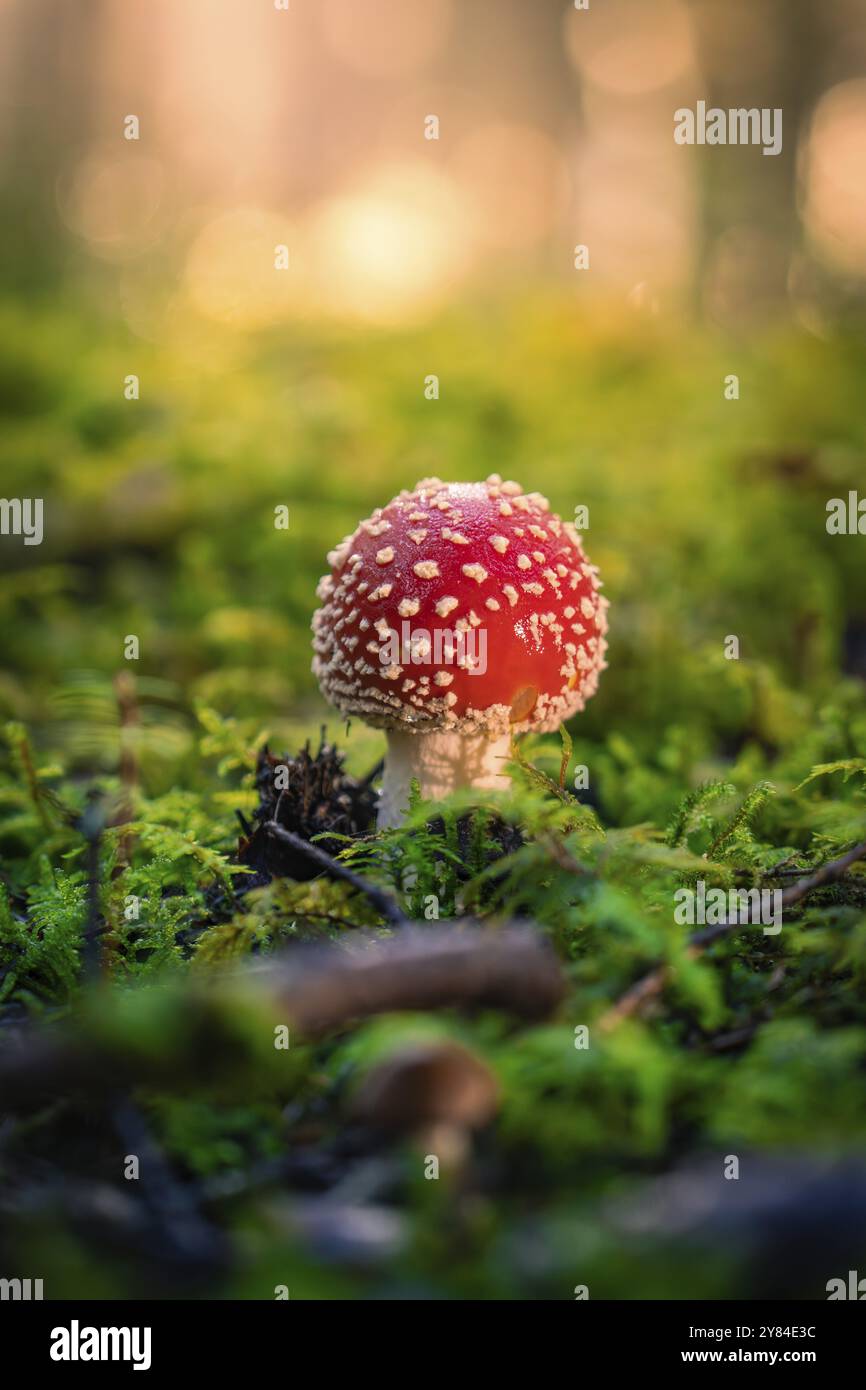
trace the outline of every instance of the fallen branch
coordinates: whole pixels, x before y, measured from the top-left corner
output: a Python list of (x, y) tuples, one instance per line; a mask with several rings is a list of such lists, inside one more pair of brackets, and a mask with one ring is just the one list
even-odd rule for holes
[(343, 1027), (349, 1022), (376, 1014), (452, 1007), (470, 1010), (497, 1009), (528, 1020), (539, 1020), (551, 1014), (564, 995), (564, 983), (558, 963), (545, 938), (531, 928), (506, 928), (496, 931), (459, 923), (432, 927), (411, 927), (387, 941), (365, 938), (340, 951), (313, 947), (308, 953), (291, 953), (276, 980), (277, 996), (298, 1030), (305, 1036), (314, 1036)]
[(285, 1021), (299, 1040), (312, 1039), (376, 1014), (452, 1008), (470, 1011), (493, 1009), (532, 1022), (548, 1017), (563, 999), (565, 986), (559, 963), (546, 938), (532, 927), (483, 928), (468, 922), (409, 928), (388, 939), (356, 931), (350, 944), (295, 948), (230, 976), (219, 972), (177, 992), (172, 1010), (162, 997), (160, 1021), (166, 1040), (164, 1048), (140, 1050), (136, 1034), (126, 1041), (127, 998), (122, 991), (102, 994), (97, 1032), (70, 1020), (51, 1031), (28, 1030), (0, 1058), (0, 1111), (30, 1112), (61, 1099), (84, 1098), (91, 1107), (99, 1095), (141, 1085), (184, 1089), (208, 1077), (213, 1067), (226, 1085), (228, 1058), (234, 1068), (235, 1084), (243, 1084), (245, 1062), (237, 1047), (236, 1006), (249, 1007), (251, 987), (265, 1030), (278, 1018)]
[(268, 834), (305, 856), (333, 878), (346, 882), (367, 897), (385, 919), (394, 927), (405, 927), (409, 921), (394, 898), (384, 890), (369, 882), (318, 847), (272, 820), (265, 823), (265, 829)]

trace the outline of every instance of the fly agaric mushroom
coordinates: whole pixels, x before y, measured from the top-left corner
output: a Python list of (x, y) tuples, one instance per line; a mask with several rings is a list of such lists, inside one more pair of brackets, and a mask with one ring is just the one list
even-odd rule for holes
[(380, 828), (401, 823), (414, 778), (424, 799), (437, 801), (459, 786), (493, 788), (508, 785), (502, 770), (515, 732), (552, 730), (581, 709), (595, 691), (604, 662), (607, 602), (600, 594), (596, 568), (586, 560), (575, 526), (550, 512), (547, 500), (493, 474), (484, 484), (448, 484), (430, 477), (377, 510), (327, 556), (332, 570), (317, 587), (321, 605), (313, 618), (314, 672), (326, 697), (341, 711), (387, 731), (388, 745), (378, 817)]

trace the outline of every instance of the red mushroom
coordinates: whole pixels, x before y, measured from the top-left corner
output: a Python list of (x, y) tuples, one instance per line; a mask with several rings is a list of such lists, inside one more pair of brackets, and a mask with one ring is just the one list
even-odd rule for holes
[(600, 594), (596, 568), (586, 560), (575, 526), (550, 512), (547, 500), (493, 474), (484, 484), (448, 484), (428, 478), (379, 509), (327, 556), (333, 569), (319, 584), (320, 607), (314, 617), (314, 672), (326, 697), (341, 710), (388, 732), (388, 746), (379, 811), (379, 826), (400, 824), (407, 805), (411, 779), (417, 778), (423, 798), (436, 801), (462, 784), (490, 789), (508, 784), (503, 772), (512, 733), (554, 729), (580, 709), (595, 691), (604, 662), (607, 601)]

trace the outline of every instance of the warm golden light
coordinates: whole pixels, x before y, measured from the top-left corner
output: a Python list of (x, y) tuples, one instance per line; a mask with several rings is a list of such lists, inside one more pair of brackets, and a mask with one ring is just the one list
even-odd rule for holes
[(451, 181), (418, 165), (398, 165), (379, 172), (367, 186), (324, 203), (312, 219), (309, 239), (311, 272), (317, 297), (331, 312), (383, 322), (404, 319), (430, 307), (444, 295), (467, 265), (468, 213)]
[(328, 43), (333, 51), (346, 66), (372, 77), (384, 77), (418, 71), (435, 56), (447, 39), (453, 18), (452, 0), (427, 0), (413, 5), (406, 0), (318, 0), (321, 20)]
[(686, 8), (679, 0), (658, 0), (650, 6), (642, 0), (606, 0), (605, 4), (591, 7), (588, 11), (566, 10), (564, 22), (566, 46), (570, 61), (584, 79), (611, 92), (629, 96), (655, 91), (667, 85), (688, 69), (694, 61), (691, 21)]
[(821, 98), (814, 113), (805, 161), (805, 223), (811, 240), (826, 260), (849, 273), (866, 275), (866, 80), (860, 79), (837, 84)]

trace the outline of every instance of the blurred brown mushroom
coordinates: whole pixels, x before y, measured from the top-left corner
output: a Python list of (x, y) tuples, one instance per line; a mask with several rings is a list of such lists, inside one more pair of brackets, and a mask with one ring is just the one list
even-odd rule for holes
[(394, 1137), (405, 1137), (450, 1168), (459, 1165), (467, 1153), (471, 1134), (490, 1122), (498, 1109), (499, 1084), (487, 1065), (465, 1047), (446, 1041), (409, 1045), (372, 1068), (356, 1093), (352, 1108), (354, 1119)]

